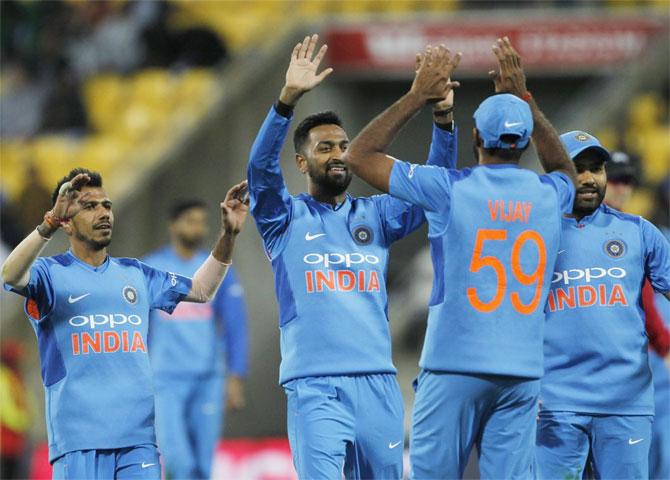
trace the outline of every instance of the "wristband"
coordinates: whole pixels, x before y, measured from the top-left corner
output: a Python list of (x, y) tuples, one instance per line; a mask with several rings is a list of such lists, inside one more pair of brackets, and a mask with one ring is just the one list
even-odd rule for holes
[(56, 217), (52, 210), (46, 212), (43, 219), (49, 226), (55, 230), (56, 230), (60, 227), (63, 222), (63, 220), (58, 217)]
[(454, 105), (443, 110), (435, 111), (433, 111), (433, 115), (439, 117), (445, 117), (450, 114), (454, 111)]
[(528, 103), (529, 102), (534, 98), (530, 92), (531, 91), (526, 91), (522, 96), (521, 98)]

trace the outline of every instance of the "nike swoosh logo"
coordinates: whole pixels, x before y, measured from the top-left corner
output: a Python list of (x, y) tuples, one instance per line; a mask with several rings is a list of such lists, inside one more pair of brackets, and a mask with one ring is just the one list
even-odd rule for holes
[(310, 241), (325, 235), (327, 234), (323, 233), (322, 233), (311, 235), (308, 231), (305, 235), (305, 240)]
[(632, 440), (630, 437), (627, 444), (632, 445), (642, 442), (645, 439), (641, 438), (637, 440)]
[(155, 463), (146, 463), (142, 462), (141, 467), (141, 468), (145, 469), (143, 468), (148, 468), (148, 467), (156, 465)]
[(90, 295), (90, 293), (87, 293), (77, 297), (73, 297), (72, 295), (69, 296), (68, 301), (69, 304), (75, 303)]
[(388, 446), (390, 450), (391, 449), (392, 449), (398, 446), (401, 442), (402, 441), (397, 441), (399, 442), (393, 443), (390, 442)]
[(566, 252), (566, 250), (562, 250), (558, 251), (557, 255), (559, 255)]
[(506, 120), (504, 124), (505, 128), (510, 128), (521, 125), (524, 123), (522, 122), (518, 122), (510, 123), (507, 121)]

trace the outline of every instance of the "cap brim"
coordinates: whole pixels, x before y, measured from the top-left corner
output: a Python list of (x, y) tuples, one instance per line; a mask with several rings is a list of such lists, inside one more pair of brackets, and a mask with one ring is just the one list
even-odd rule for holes
[(604, 162), (608, 162), (611, 158), (609, 152), (604, 148), (600, 146), (596, 145), (585, 145), (577, 149), (568, 152), (573, 162), (577, 156), (583, 152), (587, 150), (592, 149), (596, 151), (603, 160)]

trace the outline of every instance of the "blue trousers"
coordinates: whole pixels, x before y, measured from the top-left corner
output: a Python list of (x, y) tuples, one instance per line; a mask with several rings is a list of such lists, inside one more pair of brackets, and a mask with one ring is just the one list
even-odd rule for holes
[(223, 415), (224, 383), (221, 373), (204, 376), (155, 376), (154, 381), (156, 393), (156, 431), (160, 450), (163, 457), (166, 476), (173, 479), (209, 479), (215, 447), (219, 437)]
[(131, 447), (118, 449), (92, 450), (75, 451), (67, 453), (56, 460), (53, 464), (52, 479), (57, 480), (85, 480), (130, 479), (161, 480), (161, 471), (159, 455), (156, 446), (151, 444), (144, 444)]
[(598, 479), (648, 479), (648, 462), (653, 416), (627, 416), (583, 414), (572, 412), (553, 412), (541, 411), (539, 417), (536, 454), (538, 468), (542, 479), (582, 478), (589, 452), (594, 476)]
[(294, 464), (300, 479), (341, 479), (343, 474), (348, 479), (402, 479), (404, 437), (403, 432), (404, 405), (395, 374), (373, 374), (371, 375), (311, 377), (289, 381), (284, 386), (288, 401), (288, 432)]
[(476, 444), (479, 454), (479, 465), (481, 478), (510, 479), (523, 479), (534, 478), (533, 459), (539, 380), (534, 380), (492, 375), (474, 375), (422, 370), (415, 384), (416, 390), (410, 441), (410, 477), (414, 479), (461, 479), (472, 449)]

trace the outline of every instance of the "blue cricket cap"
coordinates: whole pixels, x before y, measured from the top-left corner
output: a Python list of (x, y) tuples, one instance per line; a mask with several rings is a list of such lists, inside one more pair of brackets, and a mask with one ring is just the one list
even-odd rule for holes
[[(521, 149), (527, 146), (534, 127), (530, 106), (523, 100), (511, 94), (498, 94), (489, 97), (480, 104), (474, 114), (475, 125), (483, 142), (484, 148)], [(513, 135), (517, 137), (513, 142), (507, 142), (500, 138), (505, 135)]]
[(610, 154), (601, 144), (597, 138), (583, 131), (576, 130), (565, 133), (560, 136), (560, 139), (567, 151), (573, 161), (579, 154), (588, 149), (593, 149), (601, 156), (604, 162), (610, 161)]

